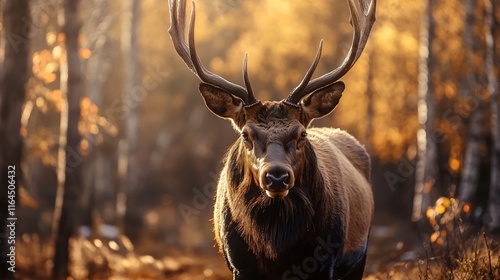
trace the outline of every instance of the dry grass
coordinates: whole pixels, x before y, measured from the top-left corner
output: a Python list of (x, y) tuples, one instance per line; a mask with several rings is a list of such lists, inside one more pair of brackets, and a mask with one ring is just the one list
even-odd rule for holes
[[(193, 254), (182, 254), (166, 252), (164, 257), (156, 258), (150, 255), (138, 255), (130, 241), (125, 235), (116, 239), (108, 240), (103, 238), (90, 240), (83, 237), (75, 237), (70, 240), (71, 259), (70, 270), (70, 279), (140, 279), (203, 280), (226, 280), (231, 279), (228, 271), (220, 256), (216, 256)], [(49, 243), (41, 241), (37, 234), (23, 236), (16, 248), (19, 249), (16, 279), (51, 279), (50, 274), (52, 265), (53, 247)]]
[[(153, 241), (152, 246), (136, 249), (126, 236), (120, 236), (112, 239), (101, 238), (93, 239), (78, 237), (71, 239), (71, 279), (160, 279), (183, 280), (228, 280), (232, 278), (220, 255), (204, 255), (193, 252), (189, 253), (166, 250)], [(397, 263), (387, 270), (366, 276), (364, 280), (400, 279), (405, 280), (423, 279), (452, 280), (479, 279), (489, 280), (500, 279), (500, 248), (497, 242), (483, 235), (474, 235), (466, 234), (459, 215), (450, 213), (459, 213), (452, 200), (450, 206), (436, 210), (437, 215), (432, 215), (433, 231), (429, 235), (429, 245), (425, 247), (425, 254), (417, 260)], [(52, 265), (53, 247), (50, 243), (42, 241), (36, 234), (29, 235), (25, 234), (16, 242), (17, 256), (18, 279), (51, 279), (50, 274)], [(140, 254), (140, 250), (148, 254)], [(379, 262), (385, 261), (372, 259)]]
[[(165, 257), (158, 258), (148, 255), (139, 255), (134, 251), (134, 247), (126, 237), (122, 236), (117, 240), (106, 240), (100, 239), (88, 240), (82, 237), (71, 239), (71, 279), (152, 279), (193, 280), (211, 279), (216, 280), (229, 280), (231, 277), (220, 256), (212, 256), (171, 254)], [(369, 275), (364, 280), (383, 280), (387, 279), (402, 280), (412, 280), (416, 279), (427, 280), (470, 280), (489, 280), (500, 279), (500, 252), (498, 244), (485, 236), (481, 235), (473, 238), (458, 247), (447, 247), (435, 248), (432, 257), (429, 252), (430, 248), (426, 249), (427, 255), (418, 260), (407, 262), (396, 263), (390, 270)], [(50, 279), (51, 258), (52, 250), (50, 244), (45, 244), (35, 235), (25, 235), (18, 244), (18, 264), (19, 270), (18, 279)]]
[(466, 279), (491, 280), (500, 279), (500, 255), (498, 251), (498, 245), (494, 245), (494, 251), (491, 246), (493, 240), (486, 237), (484, 232), (482, 236), (478, 236), (466, 242), (464, 246), (458, 248), (445, 248), (439, 256), (425, 261), (425, 267), (421, 270), (420, 279), (435, 279), (439, 280), (458, 279)]
[(500, 279), (500, 255), (498, 251), (498, 245), (494, 251), (491, 247), (491, 240), (484, 239), (477, 237), (469, 243), (464, 251), (451, 251), (447, 249), (442, 251), (438, 256), (432, 257), (427, 256), (423, 259), (412, 262), (398, 263), (389, 271), (382, 273), (381, 272), (370, 275), (364, 278), (366, 280), (383, 280), (387, 279), (400, 280), (412, 280), (416, 279), (427, 280), (496, 280)]
[(463, 218), (467, 219), (471, 209), (471, 205), (452, 198), (441, 197), (436, 202), (434, 206), (427, 211), (427, 217), (432, 230), (428, 236), (428, 242), (424, 242), (425, 255), (412, 262), (399, 263), (387, 272), (373, 274), (366, 277), (367, 280), (398, 279), (444, 280), (500, 280), (500, 248), (497, 239), (489, 238), (484, 234), (470, 234), (476, 230), (472, 226), (464, 225)]

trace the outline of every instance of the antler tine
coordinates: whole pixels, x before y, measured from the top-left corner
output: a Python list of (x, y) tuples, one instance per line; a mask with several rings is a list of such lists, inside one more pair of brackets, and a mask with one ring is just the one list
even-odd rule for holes
[(248, 93), (248, 105), (252, 105), (257, 103), (260, 101), (256, 100), (256, 99), (251, 86), (250, 81), (248, 76), (247, 63), (248, 54), (246, 53), (245, 53), (243, 62), (243, 66), (242, 68), (244, 80), (244, 84)]
[(249, 103), (247, 90), (241, 86), (233, 83), (209, 71), (202, 63), (197, 54), (194, 39), (195, 13), (195, 2), (192, 0), (192, 8), (188, 33), (189, 41), (187, 45), (184, 34), (185, 30), (185, 16), (186, 4), (185, 0), (172, 0), (170, 7), (171, 25), (168, 31), (171, 37), (174, 47), (179, 55), (190, 69), (198, 76), (200, 80), (204, 82), (220, 88), (241, 99), (246, 106)]
[[(340, 66), (332, 71), (310, 81), (309, 81), (305, 87), (295, 88), (285, 101), (296, 104), (305, 96), (313, 92), (318, 89), (322, 88), (331, 84), (338, 80), (348, 72), (359, 58), (366, 44), (372, 27), (375, 21), (375, 16), (376, 0), (372, 0), (370, 4), (362, 1), (359, 4), (361, 12), (359, 11), (354, 1), (355, 0), (348, 0), (351, 17), (351, 23), (353, 27), (353, 37), (350, 49)], [(307, 74), (302, 83), (306, 80)], [(313, 65), (318, 62), (314, 61)]]
[(295, 94), (296, 92), (300, 93), (301, 92), (305, 89), (311, 78), (319, 62), (321, 56), (322, 50), (323, 40), (321, 40), (314, 60), (312, 64), (306, 73), (303, 79), (296, 88), (294, 88), (285, 101), (289, 104), (297, 104), (303, 96), (298, 95), (300, 94)]
[(168, 31), (169, 34), (173, 43), (174, 47), (179, 55), (190, 69), (194, 72), (195, 71), (192, 63), (189, 58), (189, 48), (185, 42), (184, 33), (185, 19), (183, 15), (179, 16), (179, 10), (185, 11), (185, 1), (180, 1), (180, 7), (178, 7), (177, 0), (170, 0), (169, 6), (170, 16), (170, 27)]

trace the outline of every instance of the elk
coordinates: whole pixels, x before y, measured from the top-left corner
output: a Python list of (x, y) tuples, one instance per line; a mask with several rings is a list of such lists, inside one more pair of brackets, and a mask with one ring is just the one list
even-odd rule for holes
[(352, 136), (339, 129), (310, 127), (312, 120), (328, 115), (337, 106), (346, 85), (338, 80), (350, 70), (362, 53), (375, 20), (375, 0), (368, 3), (348, 0), (353, 28), (353, 39), (349, 50), (341, 65), (332, 71), (314, 79), (311, 79), (321, 55), (322, 45), (321, 41), (314, 60), (303, 79), (284, 100), (262, 102), (256, 99), (249, 81), (246, 53), (243, 62), (243, 86), (235, 84), (211, 72), (202, 64), (195, 47), (195, 2), (192, 8), (187, 42), (185, 36), (185, 21), (186, 5), (185, 0), (171, 0), (170, 5), (171, 24), (169, 31), (176, 52), (201, 81), (198, 89), (208, 109), (219, 117), (230, 120), (240, 137), (229, 149), (223, 161), (224, 165), (218, 181), (214, 210), (214, 226), (215, 240), (236, 280), (315, 279), (361, 279), (364, 271), (368, 238), (374, 209), (374, 204), (370, 181), (371, 163), (365, 148)]

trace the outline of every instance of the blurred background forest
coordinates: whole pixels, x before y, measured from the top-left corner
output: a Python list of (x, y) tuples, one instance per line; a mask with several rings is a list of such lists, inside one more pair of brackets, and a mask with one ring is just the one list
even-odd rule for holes
[[(16, 276), (25, 279), (62, 279), (69, 275), (75, 279), (107, 277), (167, 279), (229, 279), (222, 257), (216, 251), (211, 230), (212, 201), (222, 156), (237, 136), (229, 124), (209, 113), (197, 91), (198, 81), (176, 54), (168, 35), (169, 17), (168, 0), (86, 0), (3, 0), (2, 5), (0, 57), (0, 141), (2, 174), (1, 219), (4, 224), (7, 216), (7, 165), (16, 166)], [(372, 180), (376, 204), (376, 215), (372, 232), (367, 272), (386, 270), (391, 262), (416, 260), (422, 253), (423, 243), (432, 248), (447, 244), (447, 238), (457, 227), (448, 225), (445, 218), (458, 219), (478, 232), (484, 228), (493, 234), (500, 229), (500, 124), (499, 120), (500, 6), (495, 0), (427, 1), (378, 0), (377, 20), (363, 55), (343, 80), (346, 84), (344, 96), (334, 113), (312, 125), (339, 127), (354, 135), (368, 150), (372, 158)], [(298, 83), (311, 63), (320, 39), (324, 39), (324, 51), (316, 73), (323, 74), (337, 66), (349, 48), (352, 36), (347, 0), (310, 0), (197, 0), (196, 41), (200, 57), (212, 71), (236, 83), (241, 81), (241, 62), (245, 52), (249, 53), (248, 70), (259, 100), (282, 100)], [(2, 238), (2, 263), (6, 262), (6, 239)], [(2, 268), (2, 280), (13, 275)], [(194, 274), (180, 278), (188, 270)]]

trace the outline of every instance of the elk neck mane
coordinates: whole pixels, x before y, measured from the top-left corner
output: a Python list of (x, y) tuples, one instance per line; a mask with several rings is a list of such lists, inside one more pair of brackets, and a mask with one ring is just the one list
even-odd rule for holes
[(299, 240), (314, 239), (314, 233), (321, 230), (322, 226), (328, 224), (324, 220), (329, 215), (316, 215), (316, 213), (328, 213), (328, 207), (324, 200), (324, 182), (320, 172), (318, 171), (317, 158), (311, 144), (307, 142), (305, 146), (305, 155), (304, 169), (300, 177), (296, 179), (296, 184), (290, 191), (287, 197), (274, 199), (267, 197), (258, 185), (257, 179), (253, 177), (249, 164), (245, 162), (246, 147), (239, 141), (232, 146), (228, 152), (227, 162), (228, 166), (226, 175), (228, 179), (227, 201), (229, 205), (231, 214), (236, 222), (238, 231), (248, 245), (250, 250), (257, 255), (270, 259), (276, 259), (280, 256), (296, 246)]

